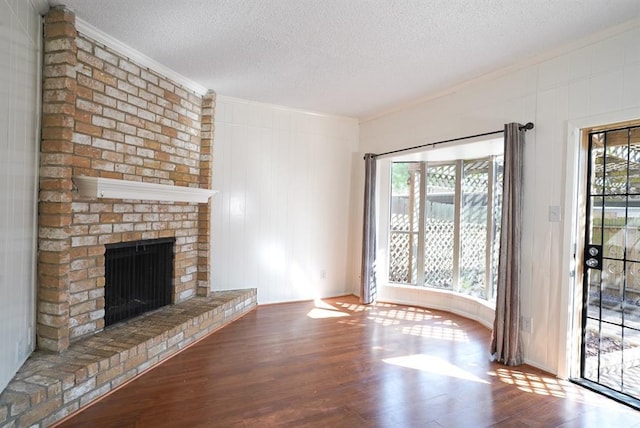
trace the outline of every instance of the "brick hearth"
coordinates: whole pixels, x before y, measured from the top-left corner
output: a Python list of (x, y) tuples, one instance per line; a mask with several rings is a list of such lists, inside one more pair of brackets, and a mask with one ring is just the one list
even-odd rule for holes
[(0, 427), (46, 427), (60, 420), (138, 376), (144, 372), (202, 338), (254, 309), (256, 305), (256, 289), (213, 292), (210, 297), (195, 297), (182, 303), (165, 307), (127, 322), (110, 327), (90, 337), (74, 342), (65, 352), (58, 354), (35, 351), (0, 396)]

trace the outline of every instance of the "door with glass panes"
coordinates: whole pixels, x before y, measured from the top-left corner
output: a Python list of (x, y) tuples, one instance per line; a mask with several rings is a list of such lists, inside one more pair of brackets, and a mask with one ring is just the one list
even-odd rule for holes
[(592, 132), (588, 136), (588, 162), (584, 258), (582, 331), (581, 344), (580, 377), (578, 381), (607, 394), (637, 406), (640, 398), (640, 125)]

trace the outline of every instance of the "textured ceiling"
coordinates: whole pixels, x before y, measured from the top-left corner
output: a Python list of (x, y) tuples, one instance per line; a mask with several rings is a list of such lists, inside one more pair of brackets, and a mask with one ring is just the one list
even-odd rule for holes
[(640, 16), (640, 0), (108, 0), (48, 0), (51, 5), (64, 4), (74, 10), (79, 18), (164, 65), (218, 94), (319, 112), (367, 118), (420, 98), (428, 97), (460, 83), (537, 56), (600, 31)]

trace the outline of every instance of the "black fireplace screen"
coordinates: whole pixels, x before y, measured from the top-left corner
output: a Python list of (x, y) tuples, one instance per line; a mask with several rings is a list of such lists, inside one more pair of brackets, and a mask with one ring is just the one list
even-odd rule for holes
[(173, 263), (173, 248), (176, 238), (164, 238), (160, 239), (139, 241), (106, 245), (105, 262), (105, 326), (132, 318), (143, 313), (170, 304), (172, 295)]

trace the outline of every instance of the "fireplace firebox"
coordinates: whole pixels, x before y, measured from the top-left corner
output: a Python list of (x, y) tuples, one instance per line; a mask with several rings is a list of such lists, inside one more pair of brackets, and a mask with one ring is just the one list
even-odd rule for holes
[(111, 244), (106, 244), (105, 261), (105, 326), (111, 325), (126, 320), (171, 303), (175, 238), (162, 238), (158, 239)]

